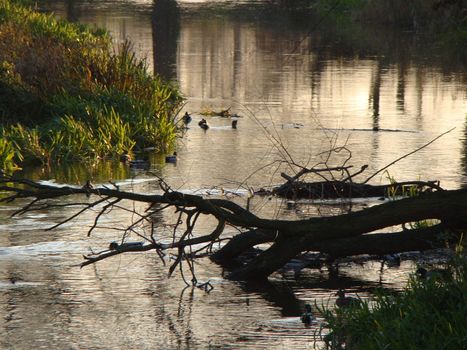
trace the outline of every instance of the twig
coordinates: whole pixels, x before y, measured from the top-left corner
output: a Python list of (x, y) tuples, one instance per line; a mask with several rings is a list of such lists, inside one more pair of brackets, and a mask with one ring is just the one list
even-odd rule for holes
[[(92, 232), (97, 226), (98, 223), (101, 216), (104, 215), (108, 208), (111, 207), (119, 202), (121, 199), (118, 198), (110, 202), (102, 208), (102, 209), (96, 216), (94, 220), (94, 222), (90, 229), (88, 231), (87, 235), (89, 238)], [(106, 197), (107, 200), (110, 197)]]
[(447, 131), (439, 135), (427, 143), (420, 147), (404, 155), (393, 161), (384, 167), (380, 169), (373, 174), (362, 183), (364, 184), (366, 183), (378, 174), (396, 163), (405, 158), (415, 153), (428, 146), (443, 136), (449, 133), (455, 129), (455, 126)]

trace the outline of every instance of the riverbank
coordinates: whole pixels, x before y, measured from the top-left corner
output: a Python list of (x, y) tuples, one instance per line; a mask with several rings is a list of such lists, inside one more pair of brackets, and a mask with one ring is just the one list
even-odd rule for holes
[(144, 60), (138, 60), (132, 51), (131, 44), (127, 42), (117, 48), (113, 47), (112, 40), (106, 31), (55, 19), (52, 15), (40, 13), (18, 3), (7, 0), (0, 1), (0, 168), (13, 171), (23, 164), (74, 161), (91, 161), (101, 158), (118, 156), (122, 152), (150, 147), (164, 152), (173, 145), (177, 134), (176, 117), (183, 99), (177, 87), (149, 74)]
[(401, 293), (392, 293), (385, 291), (377, 292), (371, 301), (357, 300), (349, 307), (341, 307), (334, 311), (324, 308), (320, 310), (325, 318), (331, 332), (324, 337), (331, 349), (437, 349), (465, 349), (467, 345), (467, 329), (464, 316), (467, 312), (467, 258), (461, 253), (447, 263), (445, 267), (440, 269), (427, 269), (420, 267), (410, 279), (406, 288)]
[(353, 37), (363, 38), (367, 37), (373, 39), (365, 44), (364, 49), (385, 47), (384, 39), (371, 36), (372, 31), (378, 33), (396, 28), (413, 34), (416, 39), (413, 43), (417, 50), (434, 50), (441, 53), (452, 61), (456, 60), (464, 65), (466, 60), (465, 45), (467, 38), (467, 9), (463, 0), (448, 1), (444, 0), (413, 0), (409, 1), (399, 0), (392, 1), (376, 0), (359, 0), (349, 1), (337, 0), (333, 1), (319, 0), (303, 0), (287, 1), (277, 0), (283, 7), (293, 12), (304, 21), (309, 21), (309, 15), (301, 15), (308, 12), (316, 15), (316, 27), (324, 22), (330, 22), (335, 28), (335, 32), (341, 34), (345, 43), (352, 43), (356, 41)]

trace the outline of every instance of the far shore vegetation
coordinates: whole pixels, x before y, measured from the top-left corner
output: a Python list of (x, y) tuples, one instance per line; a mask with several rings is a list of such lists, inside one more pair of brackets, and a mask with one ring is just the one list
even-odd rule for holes
[(423, 42), (428, 46), (434, 46), (439, 48), (446, 54), (464, 61), (467, 59), (465, 47), (467, 40), (467, 10), (465, 0), (336, 0), (273, 0), (277, 3), (292, 11), (302, 12), (306, 10), (318, 14), (319, 21), (324, 20), (333, 24), (337, 32), (342, 31), (342, 36), (358, 33), (377, 31), (380, 27), (389, 28), (394, 27), (400, 30), (416, 33), (424, 38)]
[(174, 144), (177, 134), (175, 119), (184, 99), (176, 87), (148, 73), (145, 61), (138, 59), (132, 51), (131, 44), (126, 43), (115, 49), (108, 33), (100, 29), (94, 30), (80, 24), (72, 24), (55, 18), (50, 14), (40, 13), (18, 1), (0, 0), (0, 170), (13, 171), (23, 165), (57, 163), (67, 161), (89, 161), (110, 157), (116, 157), (123, 152), (150, 147), (164, 152)]

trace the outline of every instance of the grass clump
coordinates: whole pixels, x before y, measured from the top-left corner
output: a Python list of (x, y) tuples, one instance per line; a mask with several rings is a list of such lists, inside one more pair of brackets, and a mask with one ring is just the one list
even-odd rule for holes
[(20, 169), (19, 166), (15, 163), (15, 159), (21, 160), (22, 156), (12, 143), (0, 137), (0, 169), (10, 172)]
[(15, 148), (13, 159), (7, 162), (42, 162), (89, 159), (114, 155), (133, 148), (151, 146), (162, 151), (169, 148), (175, 140), (177, 131), (174, 120), (183, 99), (177, 88), (148, 73), (145, 60), (137, 59), (128, 42), (114, 49), (110, 36), (104, 31), (91, 29), (83, 25), (57, 20), (50, 14), (43, 14), (9, 0), (0, 0), (0, 133), (5, 147), (0, 149), (0, 159), (11, 159), (11, 147)]
[(467, 349), (467, 259), (457, 255), (447, 266), (445, 270), (422, 277), (414, 276), (410, 279), (407, 287), (403, 292), (396, 294), (381, 291), (376, 294), (374, 300), (370, 302), (365, 302), (347, 309), (339, 309), (334, 312), (325, 309), (321, 310), (326, 320), (330, 333), (324, 337), (330, 349), (389, 349), (393, 350), (444, 349)]

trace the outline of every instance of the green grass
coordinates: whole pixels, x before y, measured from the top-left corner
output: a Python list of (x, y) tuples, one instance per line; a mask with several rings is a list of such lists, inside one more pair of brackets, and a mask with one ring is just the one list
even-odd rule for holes
[(367, 349), (416, 350), (467, 349), (467, 261), (465, 257), (458, 256), (447, 264), (447, 274), (435, 274), (432, 278), (424, 280), (414, 275), (410, 280), (406, 289), (399, 293), (377, 292), (372, 301), (368, 302), (362, 301), (361, 305), (346, 309), (339, 309), (335, 311), (319, 308), (323, 314), (330, 332), (325, 338), (331, 349)]
[(5, 139), (0, 138), (0, 168), (8, 172), (11, 172), (19, 169), (18, 165), (15, 163), (15, 159), (21, 160), (22, 156), (17, 150), (12, 143)]
[[(83, 160), (93, 160), (116, 155), (123, 151), (151, 146), (162, 151), (170, 148), (176, 139), (177, 131), (175, 119), (183, 99), (177, 88), (148, 73), (145, 60), (137, 59), (129, 42), (114, 49), (110, 36), (104, 31), (91, 29), (83, 25), (69, 23), (55, 19), (52, 15), (39, 13), (29, 8), (8, 0), (0, 0), (0, 124), (4, 147), (0, 149), (0, 159), (5, 158), (4, 164), (38, 162), (43, 163)], [(15, 150), (11, 159), (11, 146)]]

